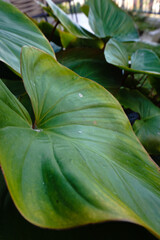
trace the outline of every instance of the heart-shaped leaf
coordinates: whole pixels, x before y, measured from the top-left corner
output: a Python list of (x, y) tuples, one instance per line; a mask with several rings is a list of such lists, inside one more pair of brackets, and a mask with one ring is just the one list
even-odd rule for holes
[(22, 74), (25, 87), (31, 99), (35, 115), (34, 130), (29, 116), (25, 109), (9, 91), (1, 81), (0, 86), (0, 161), (7, 183), (10, 192), (16, 205), (22, 214), (31, 222), (37, 225), (50, 228), (64, 228), (110, 220), (125, 220), (137, 223), (145, 227), (158, 236), (160, 232), (159, 226), (160, 216), (159, 208), (160, 202), (160, 176), (157, 167), (146, 152), (135, 135), (127, 118), (117, 100), (101, 86), (90, 80), (80, 77), (75, 73), (60, 64), (51, 56), (39, 50), (33, 48), (25, 47), (22, 51)]
[(97, 49), (87, 48), (72, 48), (74, 49), (69, 49), (65, 51), (62, 51), (57, 54), (57, 58), (60, 63), (65, 66), (69, 68), (81, 76), (84, 77), (91, 79), (95, 81), (100, 84), (108, 90), (113, 93), (115, 93), (117, 89), (119, 89), (121, 85), (122, 80), (122, 76), (121, 71), (117, 68), (110, 64), (106, 63), (103, 52)]
[(150, 154), (160, 154), (160, 109), (151, 102), (151, 101), (138, 91), (136, 90), (121, 89), (117, 97), (120, 102), (124, 107), (129, 108), (134, 111), (139, 113), (141, 118), (140, 120), (136, 120), (134, 124), (133, 123), (133, 128), (137, 136), (140, 140), (141, 142)]
[(130, 57), (124, 45), (116, 40), (114, 39), (110, 39), (105, 48), (105, 57), (107, 62), (126, 70), (131, 72), (138, 73), (150, 74), (151, 75), (160, 76), (160, 60), (156, 54), (151, 50), (145, 49), (139, 49), (134, 53)]
[(89, 13), (89, 23), (93, 31), (96, 35), (97, 37), (101, 38), (112, 37), (116, 38), (121, 41), (132, 41), (136, 39), (138, 39), (138, 33), (130, 16), (116, 5), (112, 0), (89, 0), (89, 4), (90, 8)]
[(35, 24), (25, 15), (12, 5), (3, 1), (0, 0), (0, 60), (4, 62), (14, 69), (17, 73), (20, 73), (20, 55), (21, 49), (24, 45), (28, 45), (36, 47), (48, 53), (53, 56), (54, 56), (54, 54), (53, 50), (48, 41), (41, 32)]
[(46, 1), (52, 10), (54, 15), (56, 16), (61, 23), (69, 32), (78, 37), (83, 38), (95, 38), (95, 36), (90, 32), (85, 29), (79, 25), (75, 23), (68, 17), (66, 13), (62, 10), (51, 0), (46, 0)]

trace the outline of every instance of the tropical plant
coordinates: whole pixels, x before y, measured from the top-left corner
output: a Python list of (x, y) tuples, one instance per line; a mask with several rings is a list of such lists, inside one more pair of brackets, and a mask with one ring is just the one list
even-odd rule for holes
[[(160, 112), (158, 107), (159, 101), (159, 94), (156, 86), (160, 76), (160, 65), (158, 56), (152, 50), (139, 49), (134, 53), (128, 52), (128, 42), (137, 39), (137, 31), (131, 18), (110, 0), (89, 0), (89, 21), (94, 33), (88, 31), (71, 21), (65, 13), (49, 0), (47, 1), (53, 11), (53, 15), (63, 24), (64, 30), (53, 27), (51, 33), (54, 41), (55, 30), (61, 44), (72, 39), (72, 48), (60, 51), (56, 55), (48, 41), (36, 25), (16, 8), (11, 5), (0, 0), (0, 57), (1, 63), (0, 78), (0, 165), (10, 194), (18, 210), (28, 221), (38, 226), (54, 229), (64, 229), (88, 224), (114, 220), (127, 221), (143, 226), (156, 236), (160, 237), (160, 211), (160, 181), (159, 168), (151, 158), (149, 154), (160, 154), (160, 131), (159, 126)], [(138, 112), (141, 119), (135, 121), (132, 127), (122, 107)], [(2, 179), (0, 187), (0, 207), (2, 212), (7, 213), (3, 208), (5, 185)], [(105, 46), (104, 53), (100, 46)], [(82, 46), (77, 49), (73, 46)]]

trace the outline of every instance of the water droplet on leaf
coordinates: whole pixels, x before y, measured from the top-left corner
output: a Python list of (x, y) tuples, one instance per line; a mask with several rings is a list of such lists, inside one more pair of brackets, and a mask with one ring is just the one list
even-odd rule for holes
[(42, 132), (44, 130), (42, 129), (32, 129), (37, 132)]
[(79, 93), (79, 97), (81, 97), (82, 99), (83, 95), (84, 94)]

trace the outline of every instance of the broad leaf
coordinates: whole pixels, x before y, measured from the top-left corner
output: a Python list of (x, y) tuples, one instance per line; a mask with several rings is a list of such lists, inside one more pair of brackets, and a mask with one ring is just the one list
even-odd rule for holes
[(160, 200), (160, 176), (157, 167), (139, 142), (132, 130), (131, 126), (120, 105), (114, 97), (102, 87), (93, 81), (80, 77), (75, 73), (60, 64), (49, 55), (33, 48), (25, 47), (22, 52), (22, 74), (26, 90), (30, 96), (35, 115), (35, 121), (33, 130), (30, 118), (23, 107), (6, 88), (1, 81), (0, 86), (0, 161), (7, 183), (10, 192), (16, 205), (23, 215), (31, 222), (40, 226), (59, 229), (109, 220), (125, 220), (137, 223), (145, 227), (158, 236), (160, 232), (160, 214), (159, 210)]
[(35, 239), (42, 240), (52, 240), (56, 239), (61, 240), (65, 239), (68, 240), (77, 240), (86, 239), (90, 240), (95, 239), (103, 240), (107, 238), (114, 240), (121, 239), (126, 240), (130, 239), (131, 240), (139, 239), (152, 240), (156, 240), (156, 238), (143, 228), (137, 225), (125, 222), (108, 222), (94, 225), (84, 226), (77, 228), (70, 229), (58, 231), (57, 230), (53, 230), (38, 228), (27, 221), (21, 216), (15, 207), (5, 185), (5, 184), (0, 168), (0, 210), (1, 214), (0, 221), (0, 239), (3, 240), (31, 240)]
[(46, 0), (46, 1), (50, 7), (52, 9), (53, 13), (61, 23), (69, 32), (78, 37), (83, 38), (95, 38), (95, 36), (90, 32), (85, 29), (79, 25), (75, 23), (68, 17), (66, 13), (62, 10), (51, 0)]
[(160, 109), (156, 106), (148, 99), (146, 97), (136, 90), (131, 90), (123, 89), (119, 91), (118, 99), (123, 106), (132, 110), (139, 113), (141, 119), (136, 121), (133, 126), (133, 128), (137, 136), (140, 140), (149, 153), (154, 154), (160, 154)]
[(151, 50), (143, 49), (138, 49), (131, 57), (131, 68), (136, 69), (134, 70), (142, 71), (147, 74), (148, 73), (155, 74), (160, 76), (160, 60), (156, 54)]
[(96, 38), (96, 36), (99, 38), (107, 38), (114, 37), (122, 41), (130, 41), (134, 40), (138, 38), (138, 33), (130, 16), (128, 15), (122, 10), (111, 0), (89, 0), (89, 7), (90, 5), (89, 14), (89, 23), (93, 31), (93, 34), (74, 22), (51, 0), (46, 0), (52, 10), (54, 15), (69, 32), (77, 37), (82, 38)]
[(138, 33), (130, 16), (116, 5), (112, 0), (89, 0), (89, 4), (90, 8), (89, 13), (89, 23), (93, 31), (96, 35), (96, 36), (100, 38), (113, 37), (119, 39), (117, 40), (126, 41), (132, 41), (138, 38)]
[(25, 15), (12, 5), (3, 1), (0, 0), (0, 60), (4, 62), (14, 69), (17, 73), (20, 73), (20, 55), (21, 49), (24, 45), (28, 45), (36, 47), (44, 51), (53, 56), (54, 56), (54, 54), (53, 50), (48, 41), (41, 32), (35, 24)]
[(123, 44), (119, 42), (114, 39), (112, 39), (106, 44), (105, 51), (105, 57), (107, 62), (126, 70), (131, 72), (138, 73), (150, 74), (151, 75), (160, 76), (160, 60), (156, 54), (151, 50), (145, 49), (139, 49), (134, 53), (130, 57), (126, 49)]
[(100, 84), (108, 90), (113, 93), (118, 89), (120, 88), (122, 80), (122, 76), (121, 71), (117, 68), (107, 63), (106, 62), (104, 57), (103, 52), (97, 49), (85, 48), (74, 48), (64, 51), (60, 52), (57, 54), (57, 58), (59, 62), (72, 70), (80, 75), (80, 76), (88, 78), (93, 80)]

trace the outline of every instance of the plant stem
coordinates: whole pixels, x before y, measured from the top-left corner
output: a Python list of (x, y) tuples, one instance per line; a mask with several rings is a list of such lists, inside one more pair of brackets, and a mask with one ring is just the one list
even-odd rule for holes
[(53, 39), (55, 31), (60, 22), (59, 20), (58, 20), (53, 28), (53, 29), (50, 36), (49, 41), (51, 41)]

